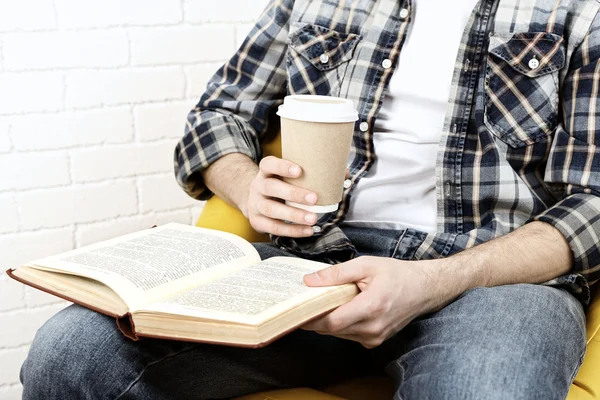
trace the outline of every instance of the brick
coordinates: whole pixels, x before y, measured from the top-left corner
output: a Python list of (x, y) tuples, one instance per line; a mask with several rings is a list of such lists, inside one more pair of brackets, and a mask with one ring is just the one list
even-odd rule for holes
[[(19, 222), (18, 213), (14, 196), (13, 194), (0, 194), (0, 233), (4, 233), (17, 231), (19, 228)], [(0, 309), (3, 307), (0, 303)]]
[(162, 172), (169, 172), (173, 170), (173, 156), (175, 145), (173, 139), (165, 142), (146, 144), (107, 146), (101, 148), (74, 150), (71, 154), (72, 176), (74, 182), (86, 182), (111, 179), (115, 178)]
[(64, 68), (107, 67), (115, 67), (127, 65), (129, 56), (128, 41), (126, 32), (122, 30), (96, 31), (20, 33), (3, 35), (3, 51), (4, 69), (9, 70), (18, 70)]
[(116, 181), (107, 183), (99, 184), (77, 185), (65, 188), (25, 192), (17, 195), (17, 201), (20, 206), (22, 219), (21, 223), (23, 229), (38, 229), (42, 227), (58, 227), (78, 223), (92, 222), (127, 215), (131, 215), (137, 213), (137, 198), (134, 184), (130, 181)]
[(152, 0), (151, 4), (144, 0), (105, 0), (101, 2), (74, 0), (56, 0), (56, 4), (59, 26), (63, 28), (82, 28), (101, 27), (147, 25), (174, 24), (182, 21), (182, 14), (179, 0)]
[(70, 181), (69, 175), (68, 158), (66, 152), (60, 151), (55, 152), (31, 153), (15, 153), (4, 155), (0, 157), (0, 191), (5, 190), (39, 188), (56, 186), (68, 184)]
[[(133, 139), (133, 119), (129, 107), (122, 107), (118, 108), (105, 108), (101, 110), (66, 112), (51, 114), (36, 114), (11, 118), (11, 140), (17, 150), (27, 151), (68, 148), (87, 145), (110, 144), (129, 142)], [(42, 126), (43, 134), (39, 133)]]
[(104, 222), (81, 225), (77, 226), (76, 237), (77, 247), (84, 246), (113, 238), (130, 233), (150, 228), (155, 225), (162, 225), (171, 222), (176, 222), (186, 224), (190, 224), (189, 211), (185, 209), (171, 212), (154, 213), (143, 215), (138, 215), (133, 217), (121, 218)]
[(229, 59), (235, 50), (235, 32), (233, 26), (204, 26), (202, 27), (182, 27), (158, 29), (154, 28), (144, 28), (133, 30), (130, 35), (131, 41), (132, 61), (133, 65), (181, 64)]
[(27, 356), (28, 351), (27, 347), (23, 347), (19, 348), (0, 350), (0, 364), (3, 368), (0, 368), (0, 384), (14, 384), (19, 383), (19, 374), (20, 368)]
[(160, 101), (176, 99), (181, 99), (184, 95), (184, 77), (181, 68), (175, 67), (166, 67), (164, 68), (142, 68), (95, 71), (79, 71), (68, 74), (67, 78), (66, 99), (67, 107), (76, 108), (150, 101)]
[(205, 204), (205, 202), (200, 202), (199, 204), (195, 206), (190, 209), (191, 219), (191, 224), (195, 226), (199, 218)]
[(64, 300), (55, 296), (49, 294), (37, 289), (26, 286), (25, 289), (25, 303), (27, 307), (31, 308), (35, 307), (42, 306), (64, 302)]
[(4, 115), (18, 113), (48, 111), (58, 111), (63, 105), (63, 95), (64, 91), (62, 74), (54, 72), (28, 72), (24, 73), (4, 73), (0, 74), (0, 105), (0, 115)]
[[(22, 308), (25, 308), (24, 297), (24, 285), (13, 280), (3, 273), (0, 277), (0, 311), (4, 311)], [(1, 361), (0, 365), (2, 365)], [(0, 382), (2, 382), (1, 378)]]
[(191, 22), (234, 22), (253, 21), (259, 16), (261, 12), (267, 4), (267, 0), (249, 1), (230, 0), (210, 1), (184, 0), (184, 10), (185, 20)]
[(172, 174), (166, 175), (141, 178), (139, 180), (140, 211), (145, 212), (169, 210), (195, 205), (198, 205), (198, 201), (186, 195), (176, 182), (175, 178)]
[(13, 128), (7, 117), (3, 118), (0, 118), (0, 154), (10, 152), (12, 149), (12, 142), (10, 138), (10, 130)]
[(187, 97), (198, 98), (205, 92), (209, 81), (216, 72), (221, 68), (222, 64), (220, 63), (212, 63), (214, 64), (209, 64), (186, 67), (185, 71), (187, 83)]
[(242, 47), (241, 46), (246, 38), (249, 34), (254, 26), (254, 24), (250, 23), (247, 23), (243, 24), (238, 24), (236, 28), (236, 48)]
[(4, 400), (21, 400), (22, 398), (22, 392), (23, 390), (22, 385), (18, 384), (17, 385), (5, 386), (0, 387), (0, 398)]
[(41, 230), (34, 232), (0, 235), (0, 265), (2, 265), (3, 269), (14, 268), (37, 259), (67, 251), (73, 249), (73, 228), (62, 228), (64, 229)]
[(17, 1), (0, 1), (0, 32), (5, 31), (21, 31), (47, 29), (52, 29), (56, 27), (56, 23), (54, 15), (53, 2), (46, 0), (21, 0)]
[(152, 141), (167, 138), (181, 138), (184, 133), (186, 122), (188, 112), (195, 106), (194, 102), (189, 102), (175, 102), (155, 104), (151, 104), (135, 106), (134, 111), (134, 115), (136, 134), (139, 139), (143, 141)]
[(158, 226), (173, 222), (190, 225), (190, 209), (186, 208), (187, 209), (173, 211), (163, 212), (159, 212), (152, 216), (153, 224)]
[(29, 310), (22, 312), (14, 312), (6, 314), (0, 314), (0, 325), (4, 328), (0, 330), (0, 343), (9, 347), (15, 347), (31, 343), (38, 329), (51, 317), (64, 307), (65, 303), (58, 304), (36, 309)]

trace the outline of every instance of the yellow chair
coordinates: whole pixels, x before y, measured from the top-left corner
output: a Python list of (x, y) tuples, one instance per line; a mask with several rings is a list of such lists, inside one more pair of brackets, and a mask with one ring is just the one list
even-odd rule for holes
[[(337, 400), (341, 399), (366, 400), (392, 399), (393, 387), (391, 381), (383, 377), (366, 377), (361, 379), (326, 388), (322, 391), (306, 388), (279, 390), (245, 396), (237, 400)], [(593, 300), (587, 312), (587, 352), (582, 366), (571, 388), (567, 400), (600, 400), (600, 291), (597, 287), (594, 293)], [(231, 232), (252, 242), (265, 242), (270, 240), (267, 235), (259, 234), (253, 230), (248, 221), (238, 209), (230, 206), (222, 200), (215, 196), (207, 202), (197, 222), (197, 226)], [(274, 140), (264, 145), (264, 155), (270, 155), (281, 156), (281, 145), (280, 138), (278, 134)]]

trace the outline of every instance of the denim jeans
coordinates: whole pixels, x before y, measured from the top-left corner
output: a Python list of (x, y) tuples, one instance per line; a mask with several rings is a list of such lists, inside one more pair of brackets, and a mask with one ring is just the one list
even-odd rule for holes
[[(38, 332), (21, 371), (21, 380), (24, 386), (23, 399), (214, 399), (227, 398), (270, 389), (298, 387), (319, 387), (364, 375), (386, 373), (395, 379), (397, 399), (564, 399), (585, 353), (585, 317), (580, 303), (564, 290), (545, 286), (521, 284), (491, 288), (477, 288), (468, 291), (439, 312), (421, 317), (377, 348), (368, 350), (357, 343), (298, 329), (263, 349), (249, 349), (152, 339), (134, 342), (122, 335), (113, 319), (76, 305), (69, 306), (50, 319)], [(346, 232), (362, 255), (389, 257), (394, 254), (401, 232), (345, 228)], [(270, 244), (256, 244), (262, 258), (291, 255)]]

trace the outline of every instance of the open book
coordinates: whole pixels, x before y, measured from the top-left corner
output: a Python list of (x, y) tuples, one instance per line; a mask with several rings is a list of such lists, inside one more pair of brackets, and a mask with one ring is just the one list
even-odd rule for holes
[(169, 224), (157, 228), (149, 229), (39, 260), (7, 272), (9, 276), (23, 283), (116, 318), (123, 333), (132, 338), (151, 337), (225, 344), (248, 347), (261, 347), (294, 329), (352, 299), (359, 291), (354, 284), (322, 288), (308, 288), (303, 282), (303, 275), (325, 268), (328, 264), (288, 257), (276, 257), (261, 261), (258, 253), (250, 243), (232, 234), (179, 224)]

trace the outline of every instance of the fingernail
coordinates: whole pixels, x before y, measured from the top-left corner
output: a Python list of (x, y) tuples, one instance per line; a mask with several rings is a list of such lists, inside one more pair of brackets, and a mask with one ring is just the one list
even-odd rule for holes
[(306, 228), (302, 230), (305, 235), (310, 235), (312, 236), (314, 232), (312, 228)]
[(306, 214), (305, 217), (305, 221), (310, 224), (314, 224), (316, 221), (316, 215), (312, 214)]
[(312, 193), (305, 195), (305, 199), (308, 204), (315, 204), (317, 200), (317, 198), (316, 194)]
[(300, 175), (301, 170), (300, 169), (298, 166), (294, 165), (289, 168), (289, 172), (292, 176), (296, 176)]

